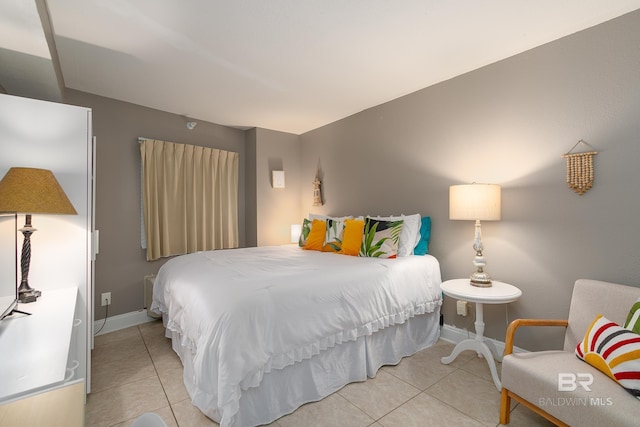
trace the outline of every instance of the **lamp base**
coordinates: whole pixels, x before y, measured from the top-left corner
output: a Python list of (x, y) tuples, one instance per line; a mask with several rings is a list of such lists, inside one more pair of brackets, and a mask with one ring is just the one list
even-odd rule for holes
[(24, 292), (19, 292), (18, 301), (21, 303), (27, 303), (36, 302), (37, 300), (41, 295), (41, 291), (32, 289), (31, 290)]
[(492, 285), (492, 281), (488, 273), (482, 272), (474, 272), (470, 277), (470, 283), (472, 286), (481, 287), (491, 287)]

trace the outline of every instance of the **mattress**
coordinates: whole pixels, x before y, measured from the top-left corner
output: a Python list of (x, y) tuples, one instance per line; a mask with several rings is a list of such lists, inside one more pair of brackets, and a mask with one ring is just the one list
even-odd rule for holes
[[(341, 346), (365, 353), (365, 358), (377, 356), (367, 354), (367, 338), (383, 330), (392, 331), (394, 326), (407, 324), (410, 319), (438, 312), (441, 301), (439, 263), (430, 255), (382, 259), (350, 256), (304, 250), (292, 245), (202, 252), (174, 258), (161, 267), (155, 282), (152, 310), (161, 311), (168, 332), (185, 366), (185, 384), (194, 404), (222, 426), (253, 425), (257, 419), (238, 414), (243, 404), (242, 399), (261, 387), (266, 375), (279, 371), (285, 376), (300, 366), (322, 359), (325, 353), (335, 355)], [(335, 385), (354, 380), (346, 377), (318, 393), (326, 395)], [(284, 408), (263, 417), (266, 423), (276, 413), (292, 409), (290, 401)], [(411, 347), (416, 349), (426, 344), (422, 342)], [(405, 347), (398, 354), (412, 351)], [(381, 363), (389, 363), (388, 357)]]

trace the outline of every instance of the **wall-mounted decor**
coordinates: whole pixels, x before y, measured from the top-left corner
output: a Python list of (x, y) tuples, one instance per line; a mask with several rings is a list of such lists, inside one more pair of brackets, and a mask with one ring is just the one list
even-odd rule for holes
[[(566, 180), (568, 187), (581, 196), (593, 186), (594, 176), (593, 159), (597, 152), (589, 144), (580, 139), (568, 152), (562, 155), (566, 160)], [(592, 150), (586, 152), (572, 153), (573, 150), (581, 144)]]
[(272, 173), (272, 184), (273, 188), (285, 188), (285, 175), (284, 171), (280, 170), (273, 170)]
[(316, 171), (316, 175), (313, 182), (313, 206), (321, 206), (323, 205), (321, 189), (321, 181), (319, 177), (320, 173), (319, 172), (319, 159), (318, 162)]

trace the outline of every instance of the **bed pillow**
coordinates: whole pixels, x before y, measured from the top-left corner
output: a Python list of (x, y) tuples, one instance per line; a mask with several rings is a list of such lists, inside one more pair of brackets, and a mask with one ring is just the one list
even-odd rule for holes
[(340, 252), (342, 245), (343, 235), (345, 224), (343, 220), (328, 218), (330, 219), (326, 219), (326, 231), (323, 249), (322, 250), (326, 252)]
[(404, 221), (399, 241), (399, 247), (397, 256), (402, 257), (412, 255), (415, 247), (418, 243), (420, 239), (421, 217), (418, 213), (413, 215), (406, 215), (382, 217), (375, 217), (376, 220), (393, 221)]
[(624, 324), (624, 328), (632, 331), (640, 335), (640, 297), (632, 306), (626, 320)]
[(317, 214), (309, 213), (308, 218), (311, 220), (316, 219), (325, 220), (329, 219), (336, 220), (342, 220), (344, 221), (346, 219), (353, 218), (353, 216), (346, 216), (336, 217), (319, 214)]
[(315, 250), (321, 251), (323, 249), (326, 231), (326, 221), (324, 220), (314, 219), (311, 225), (311, 229), (308, 235), (307, 241), (303, 247), (304, 249)]
[(359, 256), (368, 257), (391, 258), (396, 258), (398, 253), (399, 241), (404, 222), (403, 220), (393, 221), (380, 220), (371, 218), (366, 218), (364, 225), (363, 238), (361, 248), (359, 252)]
[(313, 221), (314, 219), (325, 220), (329, 218), (328, 216), (320, 214), (309, 213), (308, 217), (309, 219), (309, 220)]
[(302, 223), (301, 232), (298, 243), (300, 247), (304, 247), (306, 244), (311, 228), (312, 221), (306, 218), (304, 218)]
[(640, 398), (640, 335), (623, 328), (599, 314), (588, 329), (582, 342), (577, 345), (575, 352), (578, 357), (604, 373), (617, 382), (634, 396)]
[(364, 227), (364, 220), (352, 219), (345, 219), (345, 226), (343, 234), (342, 245), (341, 249), (339, 253), (347, 255), (356, 256), (358, 255), (362, 242)]
[(420, 234), (420, 238), (418, 242), (413, 251), (414, 255), (424, 255), (429, 253), (428, 250), (430, 238), (431, 224), (431, 220), (430, 216), (426, 216), (421, 218)]

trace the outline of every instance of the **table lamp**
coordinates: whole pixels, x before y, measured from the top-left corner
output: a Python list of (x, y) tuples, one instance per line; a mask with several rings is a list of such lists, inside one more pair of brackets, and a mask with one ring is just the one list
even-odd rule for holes
[(452, 220), (475, 220), (475, 236), (473, 246), (476, 253), (473, 263), (477, 270), (470, 277), (470, 284), (474, 286), (483, 287), (491, 287), (491, 276), (484, 270), (486, 263), (482, 253), (483, 249), (481, 237), (481, 220), (490, 221), (500, 220), (501, 212), (501, 190), (499, 185), (491, 184), (480, 184), (474, 183), (466, 185), (456, 185), (450, 186), (449, 193), (449, 218)]
[(19, 301), (23, 303), (34, 302), (42, 293), (30, 287), (28, 280), (31, 252), (30, 236), (37, 230), (31, 225), (31, 214), (78, 214), (51, 171), (42, 169), (14, 167), (9, 170), (0, 182), (0, 212), (23, 213), (27, 215), (24, 227), (20, 229), (24, 236), (21, 257), (21, 282), (18, 289)]
[(290, 239), (291, 243), (298, 243), (302, 229), (302, 225), (300, 224), (291, 224), (290, 233)]

